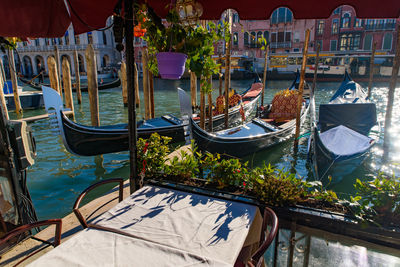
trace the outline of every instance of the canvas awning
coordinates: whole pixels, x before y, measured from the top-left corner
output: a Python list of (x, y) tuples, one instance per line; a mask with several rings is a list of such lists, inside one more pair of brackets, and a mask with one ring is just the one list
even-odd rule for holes
[[(29, 0), (5, 0), (1, 2), (0, 13), (0, 36), (35, 37), (62, 37), (70, 24), (74, 25), (75, 35), (104, 27), (108, 17), (112, 15), (118, 0), (39, 0), (35, 1)], [(275, 9), (282, 6), (290, 8), (296, 19), (315, 18), (328, 18), (336, 7), (347, 4), (354, 7), (358, 18), (396, 18), (400, 16), (400, 3), (396, 0), (383, 0), (379, 1), (371, 0), (333, 0), (329, 1), (311, 0), (271, 0), (267, 1), (253, 0), (244, 1), (240, 0), (197, 0), (202, 4), (204, 11), (201, 19), (219, 19), (224, 10), (231, 8), (237, 10), (241, 19), (268, 19)], [(165, 16), (167, 12), (166, 6), (172, 2), (169, 0), (148, 0), (147, 3), (152, 6), (158, 15)]]

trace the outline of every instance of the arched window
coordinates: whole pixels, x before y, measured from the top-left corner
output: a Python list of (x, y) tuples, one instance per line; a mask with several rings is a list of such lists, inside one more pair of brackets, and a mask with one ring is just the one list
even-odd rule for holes
[(268, 45), (269, 43), (269, 32), (268, 31), (264, 31), (264, 38), (266, 41)]
[(88, 32), (87, 35), (88, 40), (88, 44), (93, 44), (93, 41), (92, 32)]
[(344, 28), (348, 28), (350, 27), (351, 19), (350, 14), (348, 13), (344, 13), (343, 18), (342, 16), (342, 20), (341, 27)]
[(75, 38), (75, 44), (78, 45), (80, 44), (80, 36), (79, 35), (75, 35), (74, 40)]
[(107, 45), (107, 37), (105, 32), (103, 30), (102, 32), (103, 40), (103, 44), (106, 45)]
[(238, 44), (238, 40), (239, 36), (238, 38), (238, 34), (239, 33), (235, 32), (233, 34), (233, 45), (237, 46)]
[(261, 41), (263, 36), (263, 35), (262, 31), (258, 31), (257, 34), (257, 47), (261, 47), (262, 43)]
[(251, 32), (250, 35), (250, 43), (251, 47), (255, 47), (256, 41), (256, 34), (255, 32)]
[(387, 50), (391, 50), (392, 46), (392, 37), (393, 39), (392, 33), (386, 33), (384, 36), (383, 40), (383, 44), (382, 49)]
[(248, 46), (249, 44), (249, 34), (250, 33), (246, 32), (244, 34), (244, 46)]
[(364, 46), (363, 44), (364, 50), (371, 50), (372, 48), (372, 43), (373, 37), (372, 39), (372, 34), (367, 34), (364, 38)]

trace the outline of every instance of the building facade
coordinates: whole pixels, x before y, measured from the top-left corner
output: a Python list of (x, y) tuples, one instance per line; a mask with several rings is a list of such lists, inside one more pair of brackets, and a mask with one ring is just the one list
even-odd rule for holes
[[(74, 35), (73, 27), (70, 26), (63, 37), (59, 38), (39, 38), (25, 42), (18, 43), (17, 50), (15, 54), (16, 67), (18, 72), (27, 77), (31, 77), (38, 74), (39, 64), (44, 68), (48, 74), (47, 58), (55, 55), (55, 46), (57, 46), (59, 51), (60, 59), (59, 64), (65, 58), (69, 61), (72, 74), (78, 66), (82, 75), (86, 75), (86, 66), (85, 51), (88, 44), (93, 44), (96, 57), (97, 68), (100, 73), (108, 71), (114, 65), (121, 60), (121, 55), (115, 48), (114, 36), (111, 28), (104, 31), (94, 31), (78, 35)], [(7, 55), (3, 55), (3, 60), (6, 72), (8, 73), (8, 60)], [(74, 53), (75, 49), (78, 53), (79, 66), (74, 65)]]
[(376, 43), (376, 51), (385, 52), (388, 54), (394, 54), (396, 42), (396, 30), (400, 21), (399, 19), (361, 19), (357, 18), (355, 10), (350, 6), (342, 6), (334, 10), (334, 11), (329, 18), (315, 21), (315, 46), (319, 43), (322, 51), (328, 51), (338, 53), (353, 53), (372, 50), (373, 43)]

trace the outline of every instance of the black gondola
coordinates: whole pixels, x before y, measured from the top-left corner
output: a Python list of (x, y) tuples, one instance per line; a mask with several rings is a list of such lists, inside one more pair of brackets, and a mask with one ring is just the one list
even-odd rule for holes
[(353, 172), (357, 167), (361, 165), (370, 149), (377, 142), (372, 137), (371, 128), (377, 125), (376, 107), (374, 103), (371, 103), (361, 86), (353, 81), (346, 71), (344, 79), (339, 88), (330, 100), (328, 104), (321, 104), (319, 110), (319, 118), (317, 123), (314, 119), (312, 123), (312, 132), (310, 139), (309, 159), (313, 166), (314, 175), (320, 180), (326, 180), (330, 176), (338, 181), (344, 176)]
[[(68, 119), (63, 112), (63, 105), (59, 94), (54, 90), (48, 87), (42, 87), (47, 112), (51, 115), (53, 124), (58, 130), (68, 151), (74, 154), (85, 156), (91, 156), (95, 155), (125, 151), (129, 149), (129, 140), (127, 124), (121, 124), (95, 127), (78, 124)], [(172, 115), (167, 115), (161, 117), (139, 122), (137, 124), (138, 137), (144, 138), (148, 138), (152, 133), (156, 132), (163, 136), (168, 136), (172, 138), (172, 142), (181, 142), (185, 140), (184, 131), (184, 124), (182, 120)], [(259, 97), (259, 92), (256, 97), (248, 97), (249, 102), (244, 107), (245, 113), (250, 113), (254, 108)], [(236, 120), (236, 113), (239, 113), (238, 108), (235, 107), (230, 110), (230, 122)], [(221, 123), (221, 120), (214, 120), (213, 123), (216, 127)], [(251, 91), (250, 87), (245, 93)]]
[[(191, 127), (193, 136), (199, 149), (203, 151), (208, 151), (212, 153), (218, 153), (240, 158), (285, 141), (292, 137), (294, 133), (296, 125), (296, 119), (287, 120), (279, 122), (263, 118), (268, 116), (268, 112), (265, 112), (258, 117), (242, 125), (232, 128), (212, 133), (207, 132), (199, 127), (192, 119), (191, 122)], [(301, 114), (301, 122), (305, 121), (309, 108), (309, 101), (307, 98), (303, 103)], [(289, 89), (294, 90), (298, 84), (298, 75)]]
[[(110, 82), (99, 84), (98, 85), (98, 90), (102, 90), (119, 87), (121, 84), (121, 82), (119, 78), (116, 78), (116, 79)], [(49, 84), (40, 84), (33, 81), (28, 81), (27, 79), (20, 77), (19, 76), (20, 81), (34, 89), (39, 90), (41, 90), (41, 86), (51, 87), (50, 86)], [(89, 90), (88, 89), (87, 85), (81, 85), (81, 90), (82, 92), (86, 92)], [(76, 91), (76, 89), (74, 86), (71, 90)]]

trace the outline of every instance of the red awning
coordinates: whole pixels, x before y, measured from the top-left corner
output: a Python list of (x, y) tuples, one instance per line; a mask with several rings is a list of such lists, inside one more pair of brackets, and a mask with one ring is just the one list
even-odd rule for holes
[[(0, 10), (0, 36), (7, 37), (15, 36), (18, 37), (60, 37), (64, 35), (69, 25), (73, 23), (75, 34), (86, 32), (101, 28), (105, 26), (107, 18), (113, 14), (114, 7), (118, 0), (66, 0), (64, 3), (64, 0), (2, 0)], [(68, 9), (66, 6), (66, 1), (68, 4)]]
[[(63, 36), (68, 26), (73, 23), (75, 34), (79, 34), (85, 32), (104, 27), (108, 17), (112, 15), (117, 0), (2, 0), (0, 10), (0, 36), (37, 37), (58, 37)], [(331, 0), (327, 1), (321, 0), (206, 0), (198, 0), (202, 5), (204, 10), (202, 19), (219, 19), (223, 11), (229, 8), (236, 9), (241, 19), (268, 19), (276, 8), (284, 6), (291, 9), (296, 19), (309, 18), (328, 18), (334, 9), (345, 4), (354, 6), (358, 18), (396, 18), (400, 16), (400, 0)], [(154, 8), (157, 14), (164, 17), (167, 11), (165, 7), (170, 4), (171, 0), (147, 0), (148, 4)], [(68, 9), (65, 4), (68, 3)]]
[[(269, 18), (274, 10), (279, 7), (287, 7), (293, 12), (295, 19), (328, 18), (336, 8), (342, 5), (350, 5), (355, 9), (357, 17), (362, 18), (396, 18), (400, 17), (400, 1), (398, 0), (335, 0), (197, 0), (202, 4), (204, 11), (201, 19), (219, 19), (223, 11), (230, 8), (236, 10), (239, 14), (240, 19), (245, 19), (264, 20)], [(153, 7), (157, 14), (163, 17), (167, 11), (165, 7), (171, 2), (168, 0), (147, 0), (148, 4)]]

